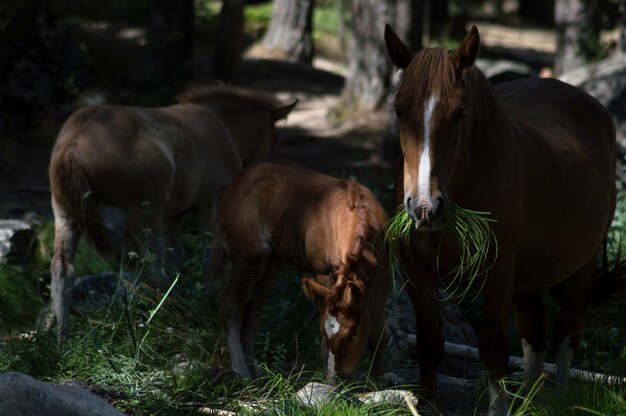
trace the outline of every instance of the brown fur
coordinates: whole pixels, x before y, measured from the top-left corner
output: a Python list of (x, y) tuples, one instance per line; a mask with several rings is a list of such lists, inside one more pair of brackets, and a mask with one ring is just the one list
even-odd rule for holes
[[(253, 350), (254, 338), (262, 307), (269, 297), (279, 264), (287, 263), (317, 278), (303, 278), (303, 287), (308, 298), (315, 300), (320, 308), (325, 362), (332, 353), (335, 357), (328, 369), (330, 377), (349, 377), (356, 366), (365, 342), (375, 351), (374, 372), (382, 372), (382, 347), (375, 349), (384, 332), (384, 305), (390, 289), (390, 269), (383, 249), (381, 233), (387, 221), (385, 213), (370, 191), (355, 182), (332, 178), (286, 162), (250, 164), (224, 193), (219, 212), (219, 229), (232, 264), (232, 274), (218, 300), (220, 318), (225, 329), (234, 370), (245, 377), (255, 373), (256, 367)], [(325, 321), (330, 314), (337, 323), (337, 335), (326, 336)]]
[[(275, 122), (287, 116), (296, 104), (282, 105), (273, 96), (233, 87), (215, 86), (208, 89), (194, 89), (180, 96), (181, 104), (157, 108), (113, 106), (85, 107), (72, 114), (61, 129), (54, 146), (50, 163), (50, 181), (56, 226), (54, 255), (51, 268), (54, 291), (51, 296), (55, 311), (48, 324), (56, 320), (62, 337), (67, 335), (67, 311), (74, 278), (73, 260), (78, 239), (84, 231), (100, 250), (111, 251), (111, 245), (99, 214), (98, 204), (115, 207), (124, 212), (126, 219), (124, 247), (116, 247), (116, 255), (138, 250), (140, 255), (148, 246), (170, 275), (181, 262), (179, 238), (185, 214), (195, 212), (202, 230), (210, 232), (214, 230), (214, 213), (220, 194), (247, 162), (266, 158), (276, 140)], [(166, 286), (170, 278), (157, 268), (145, 274), (153, 285)], [(214, 242), (214, 247), (219, 248), (219, 242)]]

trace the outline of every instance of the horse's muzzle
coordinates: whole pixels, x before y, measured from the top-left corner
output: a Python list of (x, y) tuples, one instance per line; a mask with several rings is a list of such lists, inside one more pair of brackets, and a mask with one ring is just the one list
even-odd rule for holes
[(406, 203), (407, 211), (414, 221), (415, 227), (418, 231), (432, 231), (440, 229), (442, 225), (441, 219), (443, 218), (446, 207), (445, 199), (440, 195), (437, 199), (432, 201), (421, 198), (419, 200), (412, 198), (408, 198)]

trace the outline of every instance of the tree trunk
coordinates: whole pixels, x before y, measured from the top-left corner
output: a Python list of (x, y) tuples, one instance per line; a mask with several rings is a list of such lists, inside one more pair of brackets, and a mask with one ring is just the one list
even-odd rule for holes
[(173, 84), (179, 78), (188, 78), (192, 72), (193, 45), (194, 31), (194, 0), (150, 0), (149, 47), (150, 60), (153, 67), (153, 80), (157, 83)]
[(554, 22), (555, 16), (554, 14), (555, 10), (555, 5), (561, 0), (520, 0), (518, 11), (521, 16), (533, 22), (546, 25), (550, 25)]
[(616, 48), (617, 54), (626, 54), (626, 0), (619, 0), (618, 5), (618, 24), (617, 22), (618, 38)]
[(444, 36), (447, 22), (448, 22), (449, 16), (448, 0), (430, 0), (428, 19), (429, 19), (429, 35), (430, 39), (436, 39)]
[(304, 63), (311, 63), (313, 56), (313, 49), (312, 26), (313, 19), (314, 0), (274, 0), (272, 16), (269, 27), (263, 38), (262, 44), (265, 49), (287, 60)]
[(392, 66), (387, 53), (384, 38), (384, 26), (386, 22), (394, 22), (396, 1), (369, 0), (351, 0), (351, 7), (352, 14), (351, 21), (351, 35), (349, 51), (349, 72), (343, 92), (343, 104), (352, 110), (363, 109), (370, 110), (380, 108), (385, 102), (392, 72)]
[(396, 22), (394, 30), (400, 38), (406, 41), (408, 46), (414, 51), (418, 51), (422, 49), (423, 45), (424, 15), (424, 7), (426, 0), (397, 0), (396, 13)]
[(583, 0), (555, 0), (555, 6), (554, 13), (557, 32), (557, 48), (554, 66), (556, 76), (572, 69), (584, 63), (587, 57), (597, 49), (593, 45), (597, 46), (599, 35), (599, 28), (594, 17), (597, 12), (593, 7), (585, 7)]
[(243, 28), (244, 18), (243, 9), (245, 4), (245, 0), (223, 0), (215, 46), (214, 65), (214, 77), (226, 81), (231, 81), (235, 78), (240, 62), (244, 44), (244, 35)]

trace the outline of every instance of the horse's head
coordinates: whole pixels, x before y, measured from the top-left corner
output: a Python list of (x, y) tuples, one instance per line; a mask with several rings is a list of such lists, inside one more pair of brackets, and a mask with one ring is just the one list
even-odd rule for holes
[(338, 279), (335, 285), (329, 288), (318, 283), (313, 279), (305, 277), (303, 281), (304, 292), (310, 300), (315, 300), (319, 307), (321, 316), (320, 327), (323, 336), (322, 349), (322, 357), (327, 366), (328, 378), (332, 381), (349, 379), (357, 365), (367, 339), (369, 330), (366, 295), (362, 282), (356, 280)]
[(430, 48), (414, 53), (401, 41), (388, 24), (385, 30), (385, 40), (390, 57), (395, 66), (404, 70), (401, 82), (395, 97), (395, 109), (398, 122), (402, 150), (404, 158), (404, 202), (406, 211), (414, 219), (417, 230), (431, 230), (440, 228), (442, 219), (448, 204), (447, 189), (453, 171), (456, 167), (460, 153), (466, 103), (466, 91), (463, 81), (463, 73), (473, 65), (479, 48), (479, 35), (476, 27), (472, 27), (469, 33), (455, 52), (448, 52), (440, 48)]

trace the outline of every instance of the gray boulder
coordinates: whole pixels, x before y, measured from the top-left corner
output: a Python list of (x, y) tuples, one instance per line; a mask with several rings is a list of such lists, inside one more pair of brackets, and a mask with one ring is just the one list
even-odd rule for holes
[(500, 59), (489, 59), (481, 58), (476, 60), (476, 65), (493, 84), (496, 84), (521, 78), (528, 77), (532, 75), (536, 75), (536, 72), (528, 65), (524, 63), (516, 61)]
[(15, 372), (0, 373), (0, 414), (15, 416), (34, 416), (38, 415), (53, 416), (123, 416), (123, 414), (97, 396), (77, 386), (54, 385), (49, 383), (41, 382), (27, 375)]
[(0, 220), (0, 264), (26, 264), (33, 260), (37, 244), (37, 236), (38, 222), (33, 218), (25, 219), (6, 219)]
[(607, 108), (614, 118), (617, 130), (617, 134), (618, 140), (622, 145), (626, 145), (626, 55), (618, 55), (598, 62), (580, 66), (559, 76), (559, 79), (572, 85), (579, 87), (597, 99)]

